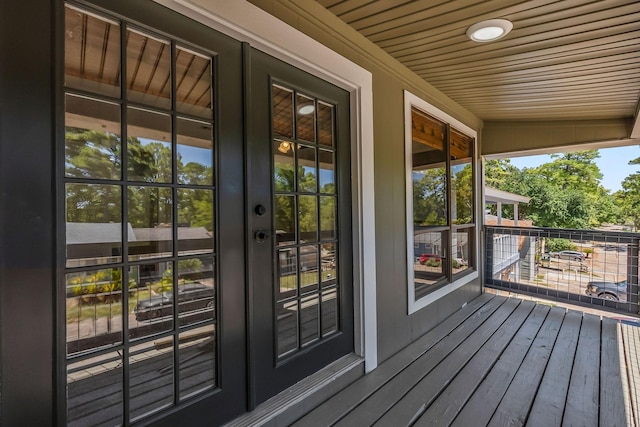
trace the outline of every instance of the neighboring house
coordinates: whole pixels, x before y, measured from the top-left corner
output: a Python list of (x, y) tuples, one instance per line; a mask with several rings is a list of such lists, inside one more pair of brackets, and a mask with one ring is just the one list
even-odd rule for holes
[[(530, 54), (519, 49), (560, 39), (553, 30), (529, 34), (527, 22), (555, 14), (556, 4), (527, 9), (525, 3), (494, 11), (497, 15), (521, 18), (523, 39), (503, 39), (507, 46), (476, 45), (464, 33), (479, 17), (493, 17), (483, 2), (407, 2), (379, 14), (390, 2), (287, 0), (79, 0), (39, 2), (0, 1), (0, 153), (0, 425), (219, 425), (248, 412), (269, 425), (281, 414), (299, 415), (408, 346), (483, 292), (482, 201), (481, 156), (591, 144), (610, 145), (631, 144), (640, 131), (635, 119), (638, 79), (631, 79), (625, 91), (602, 89), (604, 78), (591, 79), (596, 95), (580, 84), (578, 101), (568, 102), (564, 93), (539, 102), (549, 92), (547, 63), (527, 81), (504, 79), (500, 70), (514, 67), (518, 76), (533, 67), (527, 55), (549, 61), (562, 56), (557, 74), (565, 75), (565, 54), (580, 48)], [(175, 284), (215, 286), (195, 323), (173, 304), (188, 289)], [(636, 15), (625, 9), (615, 17), (606, 3), (607, 38), (629, 33)], [(139, 323), (132, 312), (144, 301), (165, 307)], [(585, 47), (599, 40), (578, 24), (568, 38)], [(88, 289), (91, 285), (116, 298), (84, 298), (65, 289)], [(637, 62), (637, 44), (624, 41), (614, 51)], [(492, 86), (467, 75), (482, 71), (493, 82), (514, 82), (516, 89)], [(516, 263), (514, 247), (506, 245), (503, 270)], [(607, 64), (602, 45), (596, 46), (594, 62)], [(201, 227), (183, 228), (182, 223), (213, 224), (212, 233)], [(553, 18), (558, 31), (571, 31), (562, 18)], [(569, 8), (563, 13), (577, 21), (584, 15)], [(589, 82), (581, 66), (575, 80)], [(486, 94), (483, 99), (469, 98), (477, 89)], [(437, 63), (445, 67), (431, 73), (428, 68)], [(616, 98), (604, 103), (604, 91)]]
[[(534, 279), (536, 271), (536, 263), (535, 259), (540, 240), (534, 237), (505, 234), (495, 234), (493, 241), (493, 263), (492, 268), (493, 278), (508, 281), (517, 281), (522, 279), (530, 281)], [(518, 227), (534, 227), (533, 221), (529, 220), (518, 219), (520, 203), (528, 203), (531, 198), (485, 186), (485, 201), (486, 205), (495, 204), (498, 215), (484, 214), (484, 225)], [(513, 205), (513, 219), (502, 218), (502, 209), (503, 205)]]

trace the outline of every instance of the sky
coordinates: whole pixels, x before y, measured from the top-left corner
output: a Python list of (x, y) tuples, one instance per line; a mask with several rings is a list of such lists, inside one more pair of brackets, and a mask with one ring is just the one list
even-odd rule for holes
[[(612, 193), (621, 189), (621, 183), (627, 176), (640, 171), (640, 165), (628, 165), (629, 160), (640, 157), (640, 146), (636, 145), (632, 146), (600, 149), (600, 158), (596, 159), (596, 163), (603, 175), (602, 184), (606, 189), (611, 190)], [(511, 158), (511, 163), (520, 169), (524, 167), (536, 167), (543, 163), (552, 161), (550, 155), (537, 155), (533, 156)]]

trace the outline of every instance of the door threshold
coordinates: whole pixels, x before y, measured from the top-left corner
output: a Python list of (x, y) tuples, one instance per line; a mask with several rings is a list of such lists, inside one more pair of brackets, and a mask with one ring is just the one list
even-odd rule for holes
[(285, 390), (261, 404), (252, 411), (242, 415), (226, 424), (225, 427), (240, 427), (274, 425), (289, 425), (359, 378), (364, 375), (364, 359), (352, 353), (342, 357), (326, 367)]

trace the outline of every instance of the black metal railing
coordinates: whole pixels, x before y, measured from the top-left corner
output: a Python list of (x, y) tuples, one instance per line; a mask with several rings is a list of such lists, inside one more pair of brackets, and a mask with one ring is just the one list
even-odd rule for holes
[(626, 314), (639, 315), (640, 289), (638, 283), (640, 234), (626, 232), (494, 226), (485, 226), (485, 266), (484, 283), (488, 287), (532, 295), (542, 298), (604, 308)]

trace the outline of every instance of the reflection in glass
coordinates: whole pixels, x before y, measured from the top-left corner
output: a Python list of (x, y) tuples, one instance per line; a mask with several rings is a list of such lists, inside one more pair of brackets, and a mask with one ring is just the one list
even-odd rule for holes
[(446, 257), (444, 244), (446, 243), (446, 231), (430, 231), (428, 229), (417, 229), (414, 233), (414, 269), (415, 291), (416, 298), (428, 293), (431, 287), (439, 285), (447, 280), (445, 267)]
[(294, 116), (293, 113), (293, 91), (289, 90), (277, 85), (272, 85), (272, 100), (273, 122), (273, 134), (290, 138), (294, 138), (293, 131)]
[(335, 247), (337, 246), (333, 243), (321, 244), (321, 268), (322, 286), (325, 287), (337, 284), (337, 261)]
[(316, 183), (317, 183), (316, 176), (316, 153), (313, 147), (299, 146), (298, 151), (298, 188), (300, 192), (317, 192)]
[(332, 152), (324, 150), (319, 150), (319, 180), (320, 192), (334, 194), (336, 190), (335, 187), (335, 164)]
[(334, 112), (333, 114), (334, 106), (318, 101), (318, 133), (319, 131), (318, 139), (318, 143), (324, 145), (333, 146), (334, 138)]
[(182, 184), (197, 185), (213, 185), (213, 149), (212, 126), (209, 124), (181, 118), (178, 118), (176, 122), (178, 183)]
[(300, 313), (301, 317), (301, 345), (304, 346), (316, 341), (319, 337), (319, 300), (318, 295), (314, 293), (313, 295), (301, 299)]
[(128, 220), (133, 229), (128, 231), (134, 235), (129, 237), (129, 260), (135, 260), (147, 257), (168, 256), (172, 255), (173, 245), (172, 214), (172, 188), (154, 187), (144, 187), (130, 186), (128, 190)]
[(336, 219), (336, 214), (335, 197), (331, 196), (320, 196), (320, 209), (321, 231), (321, 240), (332, 240), (337, 238)]
[(278, 357), (282, 356), (292, 351), (297, 350), (298, 346), (298, 305), (297, 300), (282, 303), (280, 302), (276, 304), (277, 310), (277, 341)]
[(318, 247), (315, 245), (307, 245), (299, 247), (300, 271), (300, 293), (307, 293), (318, 289)]
[(300, 238), (301, 242), (308, 242), (317, 241), (318, 237), (317, 206), (317, 196), (299, 196), (299, 212), (298, 219), (300, 231)]
[(210, 58), (204, 56), (185, 49), (177, 47), (176, 50), (176, 107), (179, 112), (196, 116), (207, 118), (212, 118), (213, 114), (212, 107), (212, 62)]
[(173, 342), (173, 337), (166, 337), (159, 340), (147, 342), (131, 347), (129, 355), (129, 379), (130, 409), (132, 422), (136, 420), (154, 413), (173, 404), (174, 385)]
[(473, 207), (472, 164), (470, 162), (466, 163), (452, 164), (451, 169), (452, 203), (452, 224), (469, 224), (473, 222)]
[(167, 109), (171, 107), (171, 49), (169, 43), (137, 31), (127, 30), (126, 52), (127, 78), (128, 100), (148, 105)]
[(214, 243), (214, 192), (211, 190), (197, 189), (178, 189), (177, 193), (178, 213), (178, 247), (179, 255), (185, 255), (203, 253), (209, 253), (213, 251)]
[(296, 248), (289, 248), (278, 251), (278, 273), (279, 287), (277, 297), (276, 295), (277, 300), (282, 300), (286, 298), (292, 297), (297, 295), (298, 270), (297, 253)]
[(96, 179), (109, 179), (118, 180), (121, 176), (121, 142), (120, 105), (72, 95), (65, 95), (65, 176), (70, 177)]
[(130, 312), (134, 314), (134, 319), (130, 319), (130, 338), (134, 339), (151, 335), (170, 330), (173, 326), (173, 262), (160, 262), (146, 264), (134, 265), (129, 268), (129, 298)]
[(113, 185), (91, 184), (65, 184), (66, 200), (66, 263), (68, 267), (103, 264), (121, 261), (122, 247), (121, 187)]
[(194, 329), (184, 332), (179, 335), (179, 364), (180, 382), (179, 386), (180, 392), (180, 400), (184, 400), (202, 391), (216, 387), (216, 344), (215, 325), (209, 325)]
[(117, 97), (120, 93), (120, 28), (117, 23), (87, 14), (66, 5), (65, 10), (65, 86), (109, 96)]
[(127, 113), (128, 124), (127, 128), (128, 180), (135, 181), (167, 183), (172, 182), (172, 164), (171, 119), (169, 115), (155, 113), (130, 107)]
[(118, 268), (79, 272), (66, 274), (66, 329), (67, 351), (68, 355), (122, 342), (122, 270)]
[(467, 230), (458, 230), (452, 233), (452, 266), (453, 274), (460, 273), (468, 269), (472, 268), (472, 262), (470, 258), (470, 238), (473, 229), (471, 228)]
[(291, 192), (295, 191), (295, 169), (294, 146), (291, 142), (275, 139), (274, 142), (274, 187), (276, 192)]
[(123, 410), (123, 360), (119, 352), (112, 352), (91, 358), (68, 363), (67, 368), (67, 425), (77, 427), (100, 425), (111, 426), (124, 424)]
[(298, 139), (310, 142), (315, 142), (315, 107), (313, 98), (298, 94), (296, 96), (296, 131)]
[(337, 288), (330, 288), (324, 290), (322, 294), (322, 304), (321, 308), (322, 316), (322, 335), (323, 337), (337, 331), (338, 319), (337, 294)]
[(212, 320), (216, 318), (216, 294), (214, 276), (214, 259), (209, 257), (200, 257), (196, 258), (179, 259), (178, 264), (178, 306), (179, 312), (180, 326), (184, 326), (203, 321)]
[(276, 236), (278, 245), (292, 244), (296, 242), (295, 200), (295, 196), (276, 195), (274, 198), (274, 207), (276, 231)]

